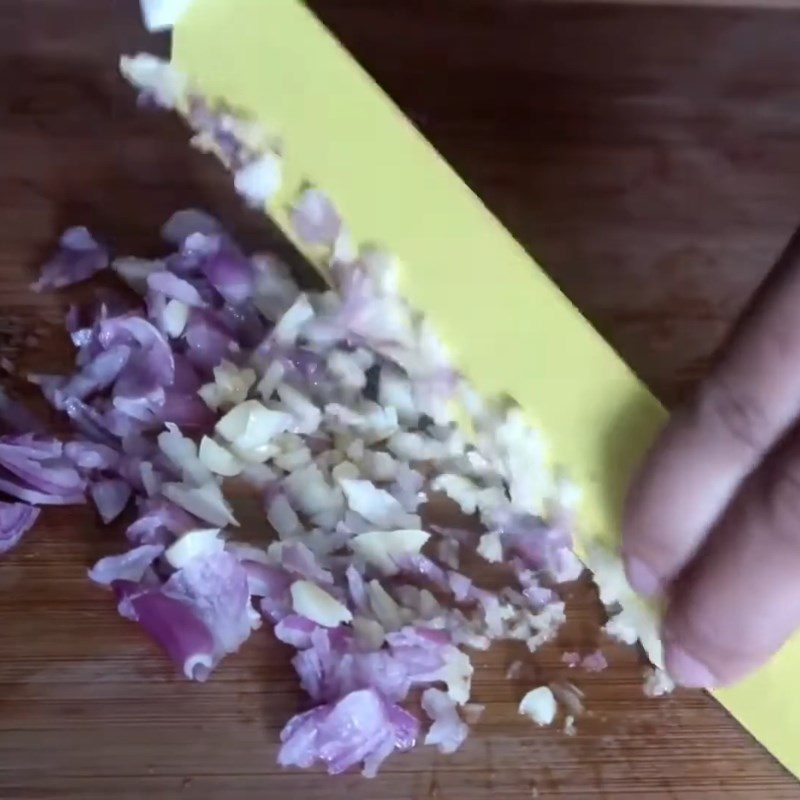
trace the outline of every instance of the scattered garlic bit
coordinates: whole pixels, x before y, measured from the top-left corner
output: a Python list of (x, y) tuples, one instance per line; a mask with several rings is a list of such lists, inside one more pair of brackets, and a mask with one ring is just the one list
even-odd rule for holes
[(603, 627), (603, 631), (611, 638), (621, 643), (629, 645), (634, 645), (638, 639), (638, 634), (635, 625), (629, 623), (621, 613), (610, 619)]
[(327, 359), (327, 366), (332, 375), (336, 378), (347, 388), (359, 391), (365, 388), (367, 381), (366, 374), (351, 353), (346, 352), (339, 350), (331, 352)]
[(319, 429), (322, 416), (322, 411), (301, 392), (287, 384), (281, 384), (276, 390), (282, 406), (294, 419), (293, 430), (300, 434), (310, 435)]
[(141, 9), (146, 28), (152, 32), (171, 30), (188, 9), (193, 0), (140, 0)]
[(274, 444), (278, 450), (273, 459), (273, 464), (283, 470), (290, 473), (308, 466), (313, 461), (310, 449), (305, 445), (302, 439), (294, 434), (287, 433), (277, 437)]
[(220, 529), (216, 528), (209, 529), (198, 529), (186, 532), (169, 547), (164, 554), (170, 565), (176, 569), (180, 569), (196, 557), (209, 555), (224, 551), (225, 542), (220, 537)]
[(265, 371), (257, 386), (257, 391), (265, 401), (269, 401), (276, 390), (283, 380), (285, 375), (285, 366), (279, 361), (273, 361)]
[(564, 724), (563, 730), (564, 734), (571, 737), (576, 734), (575, 719), (572, 715), (567, 715), (565, 719)]
[(285, 495), (280, 494), (269, 503), (267, 510), (267, 519), (278, 535), (282, 539), (290, 539), (303, 533), (303, 528), (298, 515), (292, 507)]
[(549, 687), (541, 686), (529, 691), (522, 699), (519, 705), (518, 713), (527, 716), (539, 726), (549, 726), (555, 719), (557, 708), (555, 696)]
[(207, 405), (214, 410), (221, 409), (229, 409), (245, 401), (249, 391), (255, 383), (256, 377), (255, 370), (248, 368), (241, 369), (225, 359), (213, 370), (215, 382), (203, 385), (198, 392)]
[(298, 511), (309, 516), (313, 519), (320, 515), (333, 510), (337, 511), (344, 508), (344, 495), (339, 487), (331, 485), (317, 464), (312, 463), (307, 466), (290, 473), (284, 478), (283, 487), (289, 500)]
[[(354, 447), (353, 452), (358, 453), (360, 448), (360, 455), (355, 459), (363, 476), (374, 482), (386, 482), (396, 480), (399, 472), (400, 463), (385, 451), (364, 450), (364, 440), (358, 439), (353, 443)], [(347, 453), (350, 455), (350, 448)]]
[(290, 588), (293, 610), (302, 616), (324, 627), (332, 628), (352, 620), (352, 614), (344, 605), (314, 583), (307, 580), (294, 581)]
[(459, 716), (455, 701), (446, 693), (438, 689), (432, 687), (425, 690), (422, 695), (421, 702), (422, 708), (431, 720), (432, 724), (427, 733), (424, 742), (428, 745), (435, 745), (440, 753), (447, 754), (455, 752), (461, 745), (468, 735), (468, 727)]
[(437, 679), (446, 683), (448, 695), (459, 705), (464, 705), (469, 701), (471, 690), (471, 682), (474, 668), (468, 656), (463, 652), (454, 647), (449, 650), (445, 660), (445, 664), (435, 673)]
[(165, 497), (188, 512), (213, 525), (221, 528), (230, 524), (238, 526), (238, 522), (233, 515), (232, 510), (223, 496), (219, 485), (212, 480), (199, 486), (175, 483), (165, 483), (162, 487), (162, 491)]
[(648, 697), (652, 698), (661, 696), (672, 693), (676, 687), (675, 683), (665, 670), (653, 667), (649, 667), (645, 671), (644, 694)]
[(172, 464), (180, 470), (183, 480), (196, 486), (200, 486), (213, 480), (210, 470), (198, 457), (198, 448), (195, 442), (182, 434), (178, 427), (172, 423), (166, 423), (167, 430), (160, 433), (157, 438), (159, 448)]
[(458, 505), (463, 514), (468, 515), (475, 513), (477, 506), (477, 496), (480, 488), (468, 479), (456, 474), (440, 474), (432, 481), (431, 490), (439, 492), (443, 492)]
[(539, 647), (555, 638), (559, 630), (566, 620), (565, 606), (563, 602), (554, 602), (545, 606), (542, 611), (537, 614), (528, 612), (527, 617), (528, 624), (534, 633), (526, 639), (526, 644), (530, 652), (535, 652)]
[(567, 583), (577, 580), (582, 574), (585, 568), (584, 564), (574, 552), (567, 548), (562, 548), (559, 553), (557, 562), (551, 571), (553, 579), (557, 584)]
[(637, 640), (641, 643), (651, 663), (663, 669), (663, 647), (660, 636), (660, 615), (658, 609), (643, 600), (631, 589), (626, 580), (621, 559), (617, 554), (598, 544), (587, 547), (585, 561), (598, 588), (601, 602), (607, 607), (621, 607), (620, 611), (608, 621), (604, 627), (605, 632), (613, 638), (626, 644), (635, 644)]
[(361, 557), (365, 563), (378, 568), (383, 575), (390, 576), (398, 573), (398, 560), (405, 556), (418, 554), (430, 537), (427, 532), (417, 529), (403, 529), (386, 531), (368, 531), (354, 536), (349, 543), (354, 553)]
[(353, 619), (353, 630), (355, 636), (362, 648), (369, 651), (375, 650), (379, 650), (385, 641), (385, 631), (378, 621), (369, 618), (358, 616)]
[(331, 469), (331, 477), (334, 483), (340, 484), (344, 481), (355, 480), (360, 477), (360, 472), (357, 466), (351, 462), (347, 461), (342, 461)]
[(503, 558), (503, 550), (499, 532), (495, 531), (491, 531), (481, 535), (477, 549), (478, 554), (490, 563), (495, 563), (502, 562)]
[(204, 466), (217, 475), (228, 477), (239, 475), (243, 469), (243, 464), (237, 457), (208, 436), (204, 436), (199, 446), (199, 459)]
[(291, 306), (285, 312), (278, 321), (272, 333), (275, 342), (284, 345), (294, 345), (301, 331), (305, 325), (313, 320), (315, 314), (307, 295), (304, 293), (299, 295)]
[(376, 619), (386, 631), (397, 631), (404, 625), (400, 607), (377, 580), (371, 580), (367, 586), (370, 608)]
[(184, 303), (176, 299), (173, 299), (167, 302), (164, 311), (164, 321), (166, 333), (173, 338), (177, 338), (181, 336), (186, 326), (189, 313), (189, 307)]
[(477, 439), (480, 450), (488, 455), (491, 462), (496, 465), (509, 487), (509, 492), (513, 505), (520, 510), (536, 515), (544, 515), (546, 498), (553, 496), (554, 478), (547, 464), (547, 448), (540, 432), (530, 427), (521, 410), (517, 408), (510, 408), (502, 421), (490, 421), (485, 431), (479, 433)]
[(380, 376), (378, 400), (382, 405), (395, 408), (401, 421), (405, 423), (414, 423), (418, 418), (418, 412), (414, 398), (411, 383), (407, 377), (389, 367), (382, 370)]
[(277, 154), (269, 152), (237, 170), (234, 176), (234, 186), (236, 190), (244, 199), (247, 205), (257, 210), (262, 209), (274, 196), (281, 187), (283, 171), (282, 160)]
[(341, 485), (350, 508), (369, 522), (386, 529), (404, 525), (413, 515), (407, 514), (397, 499), (385, 490), (375, 487), (371, 482), (364, 480), (342, 480)]
[(262, 463), (278, 452), (272, 442), (275, 437), (291, 428), (293, 420), (289, 414), (269, 409), (257, 400), (247, 400), (236, 406), (216, 423), (216, 432), (231, 445), (231, 450), (242, 460), (252, 463)]
[(185, 109), (188, 81), (186, 76), (173, 68), (169, 63), (150, 54), (141, 53), (132, 57), (124, 56), (120, 57), (120, 71), (125, 78), (140, 91), (142, 97), (146, 98), (166, 109)]

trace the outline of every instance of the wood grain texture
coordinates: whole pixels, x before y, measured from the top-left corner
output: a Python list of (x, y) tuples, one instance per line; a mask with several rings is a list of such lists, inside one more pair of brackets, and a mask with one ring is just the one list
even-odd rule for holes
[[(630, 6), (637, 6), (686, 9), (693, 10), (708, 8), (723, 9), (749, 9), (754, 10), (797, 9), (797, 0), (614, 0), (613, 4), (619, 7)], [(609, 0), (539, 0), (548, 4), (570, 4), (585, 5), (598, 4), (609, 5)], [(529, 0), (533, 3), (538, 0)]]
[[(708, 357), (797, 224), (796, 198), (800, 189), (800, 13), (783, 13), (548, 5), (517, 0), (317, 0), (312, 4), (595, 324), (666, 401), (674, 401), (701, 373)], [(425, 749), (390, 760), (377, 780), (280, 771), (275, 764), (278, 730), (301, 703), (285, 649), (261, 631), (204, 686), (181, 681), (132, 625), (118, 618), (107, 595), (88, 584), (84, 571), (97, 557), (120, 549), (119, 531), (101, 529), (89, 510), (45, 511), (42, 523), (0, 567), (0, 797), (16, 800), (138, 800), (143, 797), (230, 800), (257, 798), (443, 800), (562, 798), (799, 798), (799, 786), (710, 699), (694, 692), (649, 702), (641, 694), (641, 667), (634, 653), (597, 640), (598, 607), (590, 591), (580, 587), (570, 600), (572, 621), (557, 645), (530, 659), (521, 678), (508, 682), (504, 669), (520, 654), (507, 647), (476, 655), (475, 700), (488, 706), (472, 737), (453, 758)], [(188, 204), (212, 208), (250, 244), (271, 242), (273, 234), (257, 216), (243, 212), (216, 166), (185, 147), (185, 134), (175, 121), (139, 112), (115, 71), (118, 52), (165, 46), (139, 31), (135, 3), (104, 0), (0, 0), (0, 351), (24, 369), (65, 369), (70, 353), (60, 327), (65, 297), (33, 297), (26, 288), (58, 230), (69, 222), (90, 224), (122, 252), (155, 253), (157, 226), (172, 210)], [(590, 711), (574, 737), (533, 729), (514, 713), (519, 696), (531, 683), (566, 675), (558, 660), (562, 648), (591, 647), (600, 642), (613, 664), (607, 672), (581, 678)]]

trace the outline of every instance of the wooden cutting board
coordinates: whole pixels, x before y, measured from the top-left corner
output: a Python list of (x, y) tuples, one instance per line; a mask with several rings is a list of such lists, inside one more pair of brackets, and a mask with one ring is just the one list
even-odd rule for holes
[[(726, 327), (794, 229), (800, 174), (800, 117), (791, 111), (800, 86), (800, 14), (561, 6), (496, 0), (319, 1), (314, 7), (518, 238), (538, 255), (562, 288), (663, 400), (671, 403), (696, 377)], [(598, 611), (589, 591), (575, 591), (571, 624), (557, 646), (530, 661), (521, 680), (508, 682), (503, 672), (517, 654), (501, 648), (476, 659), (475, 699), (488, 705), (483, 720), (459, 754), (445, 758), (426, 748), (390, 761), (377, 780), (279, 771), (275, 765), (277, 731), (300, 702), (286, 652), (264, 631), (203, 685), (184, 683), (84, 575), (95, 558), (119, 549), (118, 532), (100, 528), (89, 509), (53, 512), (0, 567), (0, 798), (220, 798), (459, 798), (796, 798), (800, 789), (715, 703), (693, 692), (654, 702), (641, 697), (640, 667), (631, 652), (602, 643), (613, 667), (581, 681), (591, 713), (574, 738), (532, 728), (514, 714), (524, 685), (562, 675), (560, 649), (595, 645)], [(78, 25), (74, 1), (30, 0), (0, 5), (0, 52), (5, 69), (0, 96), (0, 351), (26, 368), (66, 369), (70, 361), (61, 326), (62, 298), (35, 298), (26, 289), (41, 256), (64, 224), (88, 223), (127, 252), (155, 252), (157, 226), (177, 206), (201, 203), (217, 212), (251, 244), (272, 236), (258, 216), (244, 213), (215, 165), (185, 148), (185, 132), (172, 120), (138, 113), (116, 73), (116, 54), (153, 45), (141, 32), (134, 4), (82, 0)], [(448, 46), (448, 72), (441, 71), (442, 45)]]
[[(706, 8), (727, 9), (771, 10), (778, 9), (797, 9), (796, 0), (613, 0), (613, 5), (620, 6), (668, 7), (686, 9), (702, 9)], [(567, 4), (582, 4), (609, 5), (609, 0), (552, 0), (556, 3)]]

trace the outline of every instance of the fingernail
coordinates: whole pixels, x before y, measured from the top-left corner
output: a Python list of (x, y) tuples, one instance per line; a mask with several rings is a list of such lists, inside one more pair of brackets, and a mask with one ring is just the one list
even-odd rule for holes
[(665, 659), (667, 671), (676, 683), (687, 688), (711, 688), (717, 684), (717, 680), (708, 667), (687, 652), (682, 646), (672, 643), (666, 643)]
[(653, 570), (644, 562), (636, 557), (628, 557), (625, 561), (625, 570), (628, 581), (633, 589), (639, 594), (648, 597), (661, 593), (662, 587), (662, 582)]

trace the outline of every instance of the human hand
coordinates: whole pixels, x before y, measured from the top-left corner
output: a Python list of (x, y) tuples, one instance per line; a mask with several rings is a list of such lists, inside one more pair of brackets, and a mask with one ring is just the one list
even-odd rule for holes
[(678, 683), (692, 687), (716, 687), (734, 682), (764, 663), (800, 625), (800, 270), (800, 235), (796, 233), (769, 280), (758, 294), (692, 403), (675, 412), (631, 486), (623, 526), (623, 555), (629, 581), (635, 590), (647, 596), (663, 593), (669, 599), (663, 632), (667, 670)]

